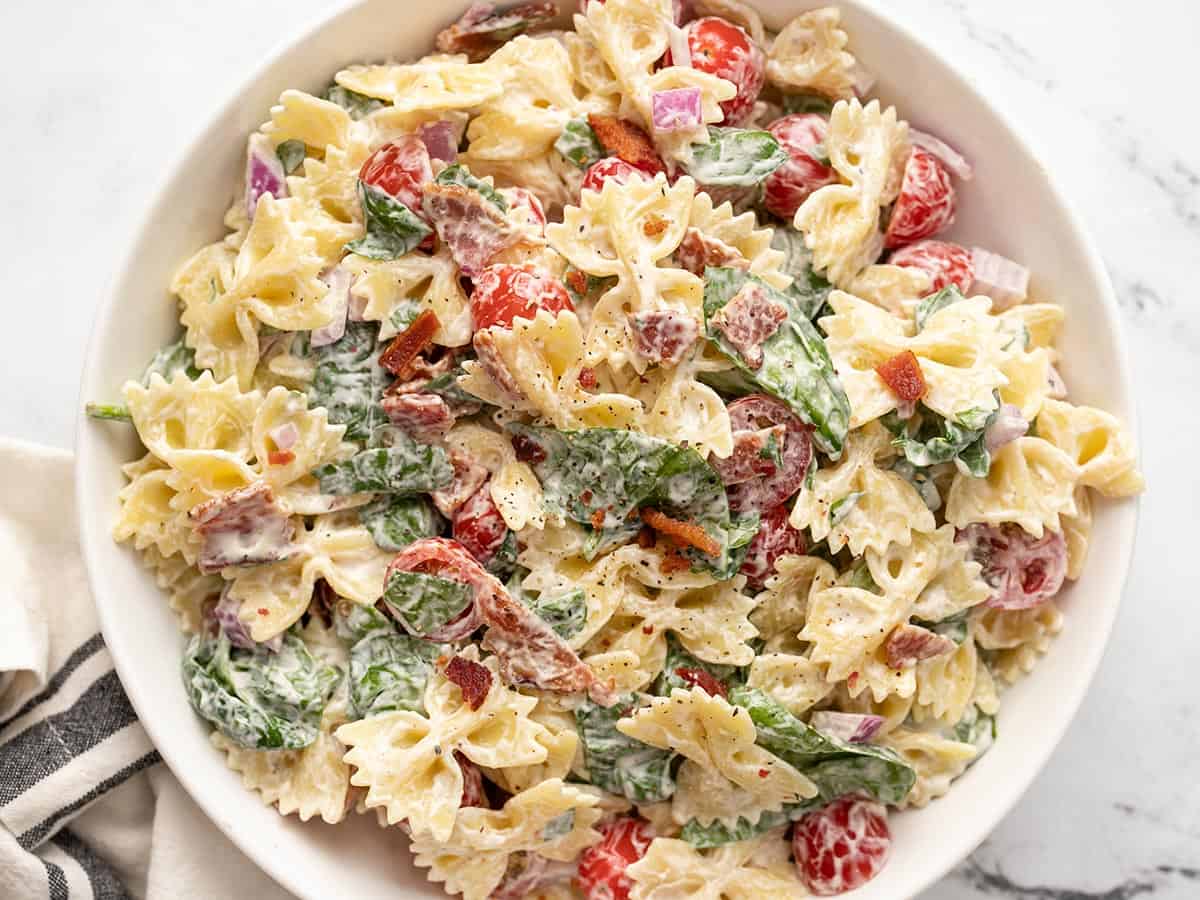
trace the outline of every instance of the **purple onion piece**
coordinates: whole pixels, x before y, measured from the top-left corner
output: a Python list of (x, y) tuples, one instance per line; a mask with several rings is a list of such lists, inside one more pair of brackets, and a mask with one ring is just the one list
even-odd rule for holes
[(310, 346), (319, 347), (330, 345), (341, 339), (345, 333), (349, 307), (352, 277), (349, 271), (339, 265), (323, 274), (322, 278), (329, 287), (329, 294), (333, 296), (335, 306), (333, 318), (328, 324), (312, 331), (310, 339)]
[(652, 120), (655, 131), (670, 132), (694, 128), (702, 124), (701, 91), (697, 88), (680, 88), (664, 91), (657, 91), (652, 94)]
[(970, 181), (973, 177), (973, 168), (962, 154), (935, 136), (911, 127), (909, 133), (911, 144), (920, 147), (934, 156), (954, 175), (964, 181)]
[(219, 628), (225, 635), (233, 646), (244, 649), (254, 649), (256, 645), (238, 614), (241, 606), (241, 601), (232, 597), (227, 584), (211, 613)]
[(993, 312), (1000, 312), (1027, 299), (1030, 273), (1027, 268), (1007, 258), (975, 246), (971, 251), (975, 279), (971, 293), (989, 296), (993, 301)]
[(418, 134), (425, 145), (431, 159), (452, 163), (457, 159), (459, 138), (458, 130), (453, 122), (443, 120), (423, 125)]
[(1022, 416), (1020, 408), (1012, 404), (1006, 404), (1001, 406), (992, 421), (987, 427), (985, 433), (985, 445), (988, 452), (992, 452), (1026, 434), (1030, 425)]
[(283, 167), (270, 140), (265, 135), (256, 132), (248, 139), (245, 179), (245, 205), (248, 218), (253, 220), (259, 200), (265, 194), (270, 193), (275, 199), (281, 199), (287, 196), (286, 177)]
[(849, 73), (853, 80), (853, 89), (856, 95), (860, 98), (865, 98), (877, 82), (877, 78), (875, 74), (863, 66), (861, 62), (856, 60)]
[(299, 438), (299, 431), (293, 422), (287, 422), (268, 431), (268, 436), (279, 450), (287, 450), (296, 444)]
[(851, 743), (867, 742), (878, 733), (884, 722), (883, 717), (877, 715), (849, 713), (830, 711), (820, 711), (813, 713), (809, 725), (826, 734)]

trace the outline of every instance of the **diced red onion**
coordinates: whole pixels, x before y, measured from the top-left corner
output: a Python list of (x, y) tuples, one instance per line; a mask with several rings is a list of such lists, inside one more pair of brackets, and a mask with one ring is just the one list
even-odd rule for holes
[(810, 726), (824, 733), (848, 742), (855, 743), (868, 741), (877, 734), (884, 722), (883, 717), (871, 714), (861, 714), (832, 711), (818, 711), (813, 714), (810, 720)]
[(281, 199), (287, 196), (287, 190), (284, 170), (273, 145), (265, 135), (256, 132), (248, 139), (245, 179), (245, 205), (248, 218), (253, 220), (259, 200), (264, 194), (270, 193), (275, 199)]
[(1048, 395), (1051, 399), (1064, 400), (1068, 398), (1068, 391), (1064, 378), (1053, 364), (1048, 367)]
[(224, 633), (233, 646), (244, 649), (253, 649), (256, 645), (238, 614), (241, 606), (241, 601), (233, 598), (227, 585), (221, 594), (219, 600), (212, 611), (212, 615), (220, 631)]
[(853, 88), (856, 95), (860, 98), (865, 97), (877, 82), (877, 78), (874, 73), (865, 67), (860, 61), (856, 60), (850, 71), (853, 81)]
[(422, 126), (419, 132), (419, 136), (424, 143), (431, 159), (452, 163), (457, 159), (458, 151), (458, 130), (453, 122), (442, 120)]
[(938, 138), (933, 135), (910, 127), (909, 134), (910, 140), (913, 145), (920, 147), (938, 159), (949, 172), (964, 181), (970, 181), (973, 177), (973, 167), (959, 152)]
[(697, 88), (681, 88), (664, 91), (657, 91), (652, 94), (652, 120), (656, 131), (668, 132), (691, 129), (702, 124), (701, 91)]
[(993, 301), (993, 311), (999, 312), (1024, 301), (1027, 297), (1030, 273), (1027, 268), (1004, 257), (974, 246), (971, 251), (975, 278), (971, 293), (989, 296)]
[(268, 431), (268, 436), (279, 450), (287, 450), (296, 444), (299, 438), (299, 432), (294, 423), (286, 422)]
[(992, 452), (1026, 434), (1030, 425), (1022, 416), (1020, 408), (1012, 404), (1003, 404), (999, 409), (995, 417), (987, 427), (985, 433), (985, 446), (988, 451)]
[(328, 271), (322, 276), (334, 300), (334, 314), (331, 322), (311, 332), (310, 345), (314, 347), (322, 347), (336, 342), (344, 336), (349, 311), (350, 291), (352, 277), (349, 271), (339, 265)]

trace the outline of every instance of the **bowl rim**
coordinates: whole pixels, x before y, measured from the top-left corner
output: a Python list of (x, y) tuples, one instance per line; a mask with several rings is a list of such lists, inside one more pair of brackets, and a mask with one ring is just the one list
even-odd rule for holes
[[(340, 0), (283, 35), (237, 82), (227, 99), (208, 109), (161, 171), (150, 196), (154, 198), (129, 233), (130, 241), (110, 273), (92, 319), (92, 329), (82, 364), (75, 430), (74, 491), (78, 532), (89, 585), (95, 598), (104, 579), (98, 558), (100, 541), (112, 541), (108, 528), (98, 528), (86, 515), (90, 510), (88, 479), (83, 462), (96, 438), (83, 407), (95, 375), (103, 334), (98, 325), (111, 319), (119, 300), (117, 289), (135, 265), (138, 246), (170, 201), (168, 189), (214, 123), (235, 113), (247, 92), (299, 44), (315, 37), (338, 19), (372, 0)], [(1058, 175), (1041, 164), (1040, 141), (1029, 130), (1021, 129), (1008, 112), (974, 85), (965, 72), (893, 11), (877, 0), (801, 0), (806, 9), (832, 4), (857, 9), (906, 39), (946, 70), (958, 91), (982, 107), (1007, 132), (1027, 163), (1037, 166), (1049, 190), (1051, 202), (1062, 211), (1083, 252), (1087, 268), (1082, 277), (1100, 288), (1092, 303), (1103, 312), (1103, 325), (1113, 344), (1114, 381), (1125, 393), (1123, 418), (1132, 434), (1140, 435), (1137, 398), (1127, 340), (1113, 284), (1091, 234), (1074, 200), (1064, 191)], [(991, 817), (958, 828), (959, 851), (924, 869), (924, 876), (913, 883), (910, 898), (931, 887), (971, 854), (1008, 815), (1043, 770), (1076, 717), (1108, 647), (1128, 581), (1138, 529), (1140, 497), (1123, 500), (1128, 506), (1126, 534), (1118, 535), (1116, 567), (1120, 583), (1112, 588), (1115, 600), (1099, 610), (1089, 610), (1098, 639), (1091, 643), (1073, 686), (1056, 693), (1057, 713), (1042, 731), (1047, 736), (1027, 758), (1032, 762), (1022, 783), (1011, 786)], [(160, 752), (164, 763), (207, 817), (236, 848), (279, 885), (303, 898), (306, 888), (280, 855), (257, 851), (255, 842), (242, 839), (234, 821), (219, 812), (199, 781), (169, 752)], [(172, 740), (147, 713), (155, 706), (134, 676), (132, 661), (112, 652), (113, 664), (138, 718), (156, 748), (170, 747)], [(111, 604), (95, 603), (104, 638), (122, 627)]]

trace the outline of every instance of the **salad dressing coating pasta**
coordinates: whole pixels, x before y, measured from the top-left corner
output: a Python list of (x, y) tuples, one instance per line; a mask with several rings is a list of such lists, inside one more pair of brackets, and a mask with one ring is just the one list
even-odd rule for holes
[[(247, 141), (245, 174), (222, 237), (183, 260), (171, 282), (181, 333), (92, 415), (129, 422), (145, 449), (124, 466), (112, 535), (138, 553), (189, 637), (180, 668), (189, 701), (244, 786), (283, 814), (339, 824), (353, 805), (406, 842), (431, 883), (466, 898), (787, 899), (853, 887), (879, 872), (891, 841), (887, 813), (932, 803), (1006, 731), (1004, 690), (1029, 672), (1082, 607), (1063, 587), (1085, 575), (1097, 493), (1117, 501), (1144, 489), (1132, 436), (1115, 416), (1070, 399), (1057, 342), (1066, 318), (1018, 262), (948, 239), (967, 157), (911, 130), (899, 110), (879, 102), (836, 6), (805, 12), (774, 33), (743, 0), (608, 0), (584, 4), (565, 32), (547, 4), (473, 5), (424, 58), (349, 64), (320, 92), (285, 90)], [(840, 848), (831, 882), (816, 837)]]

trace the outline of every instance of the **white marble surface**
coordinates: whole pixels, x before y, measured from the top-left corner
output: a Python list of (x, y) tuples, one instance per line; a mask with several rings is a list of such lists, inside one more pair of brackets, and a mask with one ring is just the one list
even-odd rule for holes
[[(922, 899), (1123, 900), (1140, 896), (1177, 899), (1200, 897), (1200, 711), (1188, 668), (1198, 660), (1193, 564), (1200, 479), (1192, 462), (1200, 436), (1195, 407), (1200, 388), (1200, 316), (1194, 291), (1200, 247), (1200, 129), (1186, 89), (1197, 81), (1200, 11), (1182, 0), (1099, 3), (1080, 0), (891, 0), (887, 5), (921, 31), (1024, 128), (1088, 220), (1118, 289), (1140, 397), (1142, 460), (1150, 482), (1123, 612), (1097, 681), (1062, 745), (1027, 795), (975, 855)], [(94, 308), (148, 199), (185, 142), (269, 47), (296, 25), (331, 6), (321, 0), (116, 0), (86, 4), (73, 0), (7, 0), (0, 11), (0, 29), (9, 39), (0, 60), (0, 245), (4, 246), (6, 345), (0, 361), (0, 431), (8, 435), (61, 446), (71, 446), (79, 368)]]

